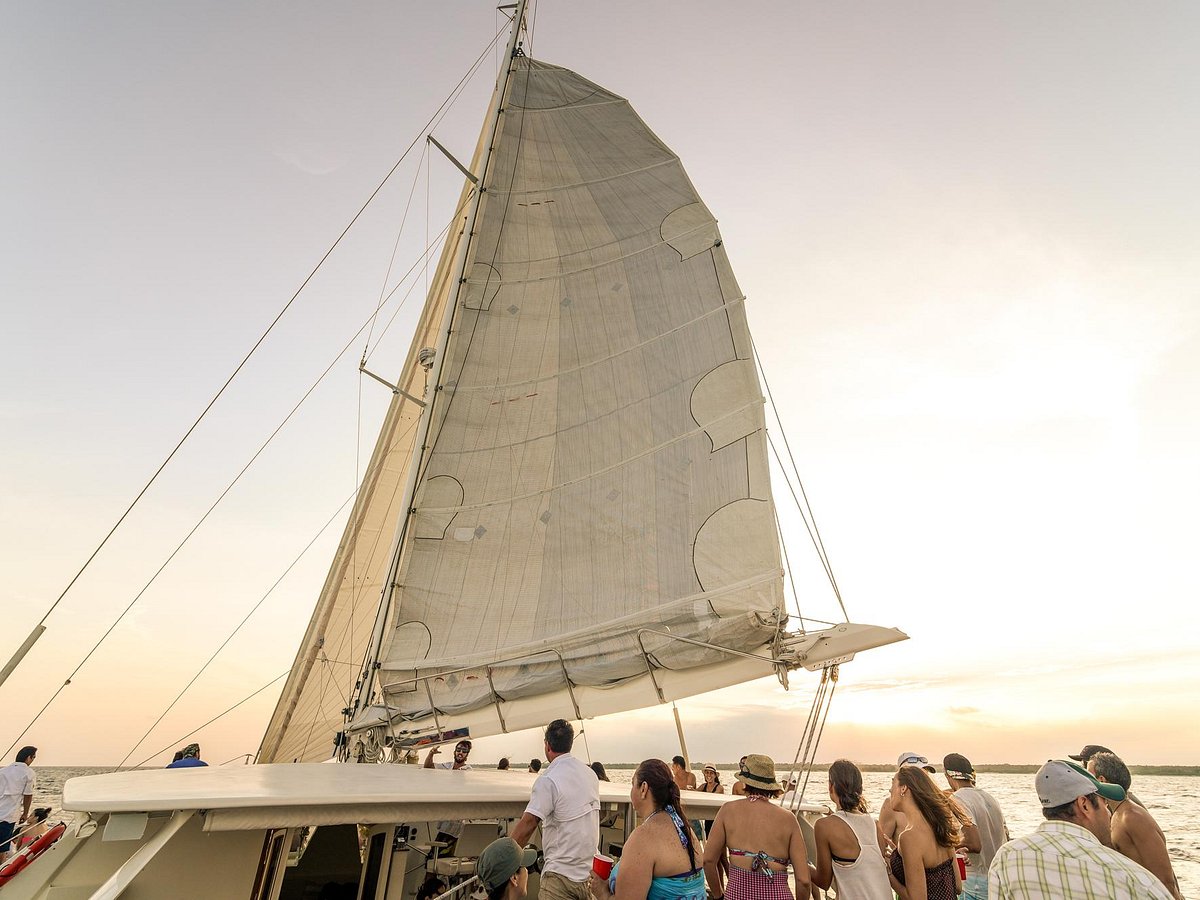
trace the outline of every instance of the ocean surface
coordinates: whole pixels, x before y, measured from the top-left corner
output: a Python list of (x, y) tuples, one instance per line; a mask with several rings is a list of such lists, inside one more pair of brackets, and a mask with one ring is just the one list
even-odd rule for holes
[[(1134, 778), (1132, 789), (1151, 812), (1166, 835), (1174, 869), (1185, 897), (1200, 899), (1200, 776), (1161, 776), (1141, 775)], [(1042, 817), (1033, 789), (1033, 774), (988, 774), (979, 775), (978, 786), (992, 794), (1004, 810), (1011, 835), (1015, 837), (1035, 831)], [(33, 807), (49, 806), (53, 808), (52, 821), (61, 815), (61, 797), (63, 784), (71, 777), (104, 773), (112, 769), (89, 767), (35, 767), (37, 778)], [(871, 810), (876, 811), (888, 792), (891, 781), (890, 773), (864, 773), (865, 793)], [(827, 782), (823, 772), (817, 772), (811, 778), (805, 796), (807, 802), (827, 802)], [(633, 769), (613, 766), (607, 770), (613, 782), (630, 783)], [(722, 782), (731, 783), (731, 772), (722, 772)]]

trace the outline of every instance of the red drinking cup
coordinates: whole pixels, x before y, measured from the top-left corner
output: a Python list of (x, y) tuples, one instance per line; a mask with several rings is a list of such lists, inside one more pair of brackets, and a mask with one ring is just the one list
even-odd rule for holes
[(606, 855), (596, 853), (593, 859), (592, 870), (595, 875), (604, 880), (608, 879), (614, 865), (614, 860)]

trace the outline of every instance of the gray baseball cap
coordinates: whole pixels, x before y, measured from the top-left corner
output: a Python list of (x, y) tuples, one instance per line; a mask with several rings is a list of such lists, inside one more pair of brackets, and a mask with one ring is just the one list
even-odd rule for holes
[(506, 837), (497, 840), (488, 845), (479, 856), (476, 867), (477, 874), (489, 892), (501, 886), (523, 867), (528, 868), (537, 861), (537, 849), (523, 849), (511, 838)]
[(1104, 798), (1118, 802), (1125, 799), (1125, 790), (1117, 784), (1102, 783), (1084, 769), (1072, 762), (1064, 760), (1048, 760), (1035, 775), (1035, 787), (1043, 809), (1049, 809), (1070, 803), (1078, 797), (1098, 793)]

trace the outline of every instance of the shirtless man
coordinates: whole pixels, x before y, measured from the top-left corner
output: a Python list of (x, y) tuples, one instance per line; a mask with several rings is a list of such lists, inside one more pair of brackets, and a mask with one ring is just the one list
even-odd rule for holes
[[(1159, 879), (1175, 898), (1182, 898), (1172, 867), (1164, 834), (1150, 813), (1143, 807), (1128, 801), (1119, 802), (1107, 801), (1111, 812), (1111, 830), (1112, 846), (1123, 855), (1147, 869)], [(1086, 767), (1100, 782), (1118, 784), (1128, 792), (1131, 781), (1131, 775), (1125, 763), (1112, 752), (1102, 752), (1091, 756)]]
[(697, 781), (694, 773), (687, 768), (686, 760), (680, 754), (673, 757), (671, 764), (672, 775), (675, 782), (680, 791), (697, 789)]

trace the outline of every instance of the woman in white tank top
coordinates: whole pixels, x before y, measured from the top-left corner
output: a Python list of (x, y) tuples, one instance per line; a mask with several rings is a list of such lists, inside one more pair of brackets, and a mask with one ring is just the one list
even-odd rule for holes
[(835, 812), (817, 822), (814, 829), (816, 848), (816, 861), (812, 884), (825, 890), (835, 883), (838, 900), (892, 900), (892, 893), (884, 860), (886, 840), (875, 819), (866, 812), (861, 771), (849, 760), (838, 760), (829, 768), (829, 796), (836, 806)]

